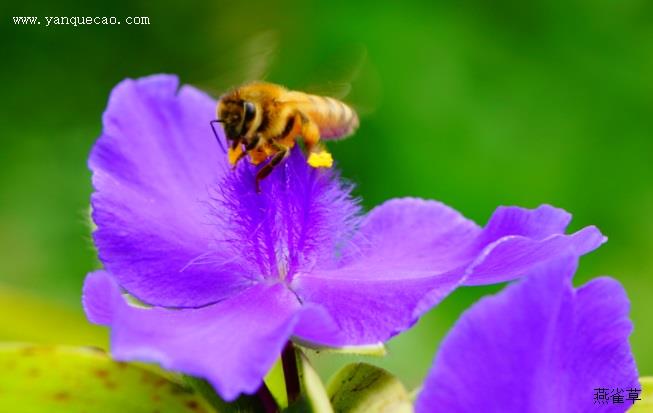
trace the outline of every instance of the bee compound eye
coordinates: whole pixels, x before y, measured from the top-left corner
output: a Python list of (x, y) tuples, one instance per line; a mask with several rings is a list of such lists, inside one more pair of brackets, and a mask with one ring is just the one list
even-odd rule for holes
[(244, 121), (247, 122), (254, 118), (256, 110), (256, 108), (254, 104), (250, 102), (246, 101), (243, 103), (244, 111)]

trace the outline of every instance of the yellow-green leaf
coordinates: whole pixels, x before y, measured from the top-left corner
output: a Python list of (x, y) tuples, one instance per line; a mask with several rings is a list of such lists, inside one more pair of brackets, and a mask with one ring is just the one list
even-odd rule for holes
[(281, 358), (279, 358), (265, 377), (265, 383), (279, 406), (283, 408), (287, 407), (288, 403), (284, 376)]
[(92, 413), (126, 413), (135, 412), (182, 413), (218, 413), (201, 396), (161, 375), (137, 365), (112, 361), (104, 351), (88, 348), (83, 348), (17, 344), (0, 344), (0, 412), (25, 413)]
[(327, 392), (318, 375), (310, 364), (309, 360), (298, 348), (296, 351), (301, 391), (302, 396), (295, 405), (291, 406), (288, 412), (316, 413), (333, 413)]
[(292, 340), (302, 347), (312, 350), (318, 353), (322, 352), (350, 355), (377, 356), (380, 357), (387, 355), (386, 349), (383, 343), (355, 346), (333, 347), (322, 346), (313, 343), (307, 342), (295, 338)]
[(635, 402), (631, 409), (628, 411), (631, 413), (653, 413), (653, 377), (640, 377), (640, 381), (642, 392), (640, 396), (641, 400)]
[[(33, 295), (0, 285), (0, 301), (3, 309), (0, 313), (0, 341), (13, 341), (46, 343), (50, 344), (59, 343), (76, 346), (81, 345), (92, 345), (103, 348), (107, 347), (108, 335), (106, 329), (88, 322), (79, 304), (75, 307), (69, 307), (44, 296)], [(20, 317), (15, 316), (20, 313)]]
[(353, 363), (344, 367), (331, 378), (327, 387), (329, 397), (335, 413), (412, 413), (413, 410), (409, 395), (401, 382), (394, 376), (385, 370), (366, 363)]
[(235, 400), (231, 402), (227, 402), (220, 397), (212, 386), (207, 380), (190, 376), (183, 376), (183, 380), (188, 386), (192, 388), (208, 402), (213, 406), (215, 410), (221, 413), (254, 413), (264, 411), (264, 407), (259, 398), (254, 395), (248, 395), (242, 394)]

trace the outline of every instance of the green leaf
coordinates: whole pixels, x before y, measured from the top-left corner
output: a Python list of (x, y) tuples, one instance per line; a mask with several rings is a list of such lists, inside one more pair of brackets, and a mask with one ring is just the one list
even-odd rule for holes
[(288, 406), (285, 382), (281, 357), (275, 363), (264, 379), (267, 386), (279, 406), (283, 408)]
[(139, 365), (118, 362), (111, 360), (107, 354), (98, 349), (17, 344), (0, 344), (0, 412), (25, 413), (80, 413), (84, 412), (103, 413), (157, 412), (162, 413), (218, 413), (204, 399), (192, 390)]
[(218, 411), (221, 413), (254, 413), (264, 411), (264, 408), (260, 400), (256, 396), (242, 395), (233, 402), (226, 402), (218, 395), (211, 384), (207, 381), (203, 379), (189, 376), (184, 376), (184, 381), (190, 387), (197, 391), (201, 395)]
[[(0, 299), (3, 309), (0, 313), (0, 341), (14, 341), (48, 343), (62, 343), (68, 345), (91, 345), (103, 348), (107, 346), (108, 338), (107, 329), (88, 322), (78, 303), (74, 306), (67, 306), (46, 296), (33, 295), (4, 286), (0, 285)], [(15, 316), (20, 313), (20, 317)]]
[(353, 363), (344, 367), (332, 377), (327, 387), (331, 403), (335, 412), (358, 413), (412, 413), (413, 409), (409, 396), (404, 386), (397, 378), (381, 368), (365, 363)]
[(631, 409), (628, 411), (631, 413), (653, 413), (653, 377), (640, 377), (640, 381), (642, 392), (640, 396), (641, 400), (635, 402)]
[(318, 375), (310, 364), (308, 358), (298, 349), (296, 349), (296, 354), (298, 366), (300, 384), (301, 388), (301, 395), (300, 399), (285, 411), (289, 413), (293, 412), (310, 413), (333, 413), (327, 392)]
[(375, 356), (381, 357), (386, 355), (387, 353), (386, 349), (383, 343), (380, 343), (368, 345), (355, 346), (331, 347), (322, 346), (312, 343), (303, 341), (293, 337), (293, 341), (302, 347), (312, 350), (318, 353), (323, 352), (341, 354), (352, 355)]
[(423, 386), (418, 386), (420, 387), (415, 388), (408, 393), (409, 399), (412, 403), (414, 403), (419, 395), (423, 388)]

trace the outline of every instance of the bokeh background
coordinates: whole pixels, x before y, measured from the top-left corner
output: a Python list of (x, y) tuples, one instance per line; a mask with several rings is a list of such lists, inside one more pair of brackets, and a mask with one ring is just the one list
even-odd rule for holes
[[(254, 1), (165, 4), (158, 2), (116, 1), (93, 4), (65, 1), (3, 2), (0, 36), (2, 46), (0, 124), (0, 340), (107, 345), (106, 331), (86, 323), (80, 305), (80, 290), (85, 273), (99, 266), (90, 239), (87, 215), (91, 186), (85, 158), (101, 129), (100, 120), (111, 88), (122, 79), (163, 72), (179, 74), (183, 82), (212, 87), (219, 94), (225, 79), (243, 69), (238, 52), (254, 34), (271, 30), (278, 34), (279, 49), (268, 79), (297, 88), (344, 69), (350, 49), (366, 49), (368, 58), (353, 85), (352, 97), (374, 100), (355, 138), (330, 145), (345, 177), (354, 181), (367, 209), (391, 197), (418, 196), (442, 200), (483, 225), (497, 205), (535, 206), (547, 202), (573, 212), (572, 229), (596, 223), (611, 240), (598, 251), (583, 258), (575, 283), (580, 284), (597, 275), (612, 274), (624, 284), (631, 298), (635, 330), (631, 340), (641, 374), (653, 375), (653, 314), (650, 307), (653, 289), (653, 3), (646, 0), (499, 1), (367, 2)], [(461, 312), (483, 295), (498, 291), (502, 286), (460, 289), (422, 319), (411, 331), (389, 342), (390, 355), (380, 362), (412, 387), (421, 382), (440, 340)], [(148, 26), (15, 26), (10, 16), (64, 16), (149, 16)], [(324, 376), (352, 358), (321, 355), (316, 362)]]

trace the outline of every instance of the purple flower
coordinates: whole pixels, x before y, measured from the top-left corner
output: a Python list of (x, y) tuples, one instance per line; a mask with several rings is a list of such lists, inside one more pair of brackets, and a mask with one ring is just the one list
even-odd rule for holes
[[(625, 291), (616, 280), (606, 277), (598, 278), (575, 290), (571, 282), (577, 263), (577, 258), (565, 258), (542, 266), (532, 275), (506, 288), (496, 296), (484, 298), (464, 313), (443, 341), (416, 405), (416, 413), (441, 412), (588, 412), (599, 411), (622, 412), (632, 406), (627, 390), (633, 388), (639, 389), (636, 366), (627, 340), (633, 326), (628, 318), (629, 304)], [(610, 398), (621, 390), (622, 398)]]
[[(410, 327), (418, 317), (458, 286), (494, 283), (517, 278), (535, 264), (570, 248), (580, 255), (597, 248), (605, 239), (594, 226), (569, 235), (563, 234), (571, 215), (548, 205), (536, 209), (498, 208), (484, 229), (439, 202), (416, 199), (394, 199), (363, 215), (350, 190), (334, 171), (309, 168), (300, 149), (262, 182), (262, 193), (256, 194), (254, 183), (255, 167), (244, 162), (232, 172), (208, 125), (214, 117), (216, 101), (188, 85), (179, 89), (176, 77), (163, 75), (121, 82), (114, 90), (103, 118), (104, 130), (89, 158), (95, 192), (92, 197), (93, 219), (97, 227), (93, 237), (105, 270), (89, 274), (84, 287), (84, 305), (91, 321), (112, 327), (112, 351), (115, 358), (159, 361), (164, 367), (209, 379), (224, 398), (233, 400), (240, 392), (253, 393), (289, 338), (329, 346), (377, 344)], [(144, 308), (128, 303), (121, 294), (124, 290), (152, 308)]]

